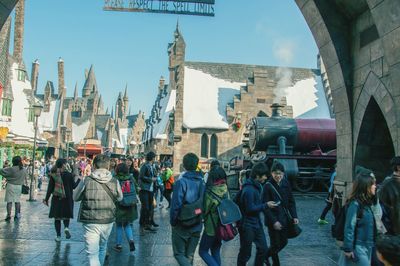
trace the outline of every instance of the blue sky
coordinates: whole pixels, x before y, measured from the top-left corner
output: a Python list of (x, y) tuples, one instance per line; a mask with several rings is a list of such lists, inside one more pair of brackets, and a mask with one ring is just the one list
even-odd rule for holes
[(68, 96), (72, 96), (76, 81), (80, 95), (84, 80), (84, 70), (93, 64), (99, 88), (107, 108), (114, 105), (119, 91), (123, 91), (127, 83), (132, 114), (142, 110), (148, 114), (154, 102), (160, 76), (168, 77), (168, 69), (167, 44), (173, 40), (173, 34), (178, 18), (181, 31), (186, 42), (186, 60), (191, 61), (269, 65), (281, 65), (316, 68), (317, 47), (301, 13), (293, 0), (216, 0), (215, 9), (216, 17), (203, 17), (161, 14), (117, 12), (103, 11), (104, 2), (100, 0), (26, 0), (25, 21), (24, 58), (30, 72), (32, 60), (40, 59), (39, 92), (42, 92), (47, 80), (51, 80), (57, 85), (57, 59), (63, 57), (65, 64), (65, 79)]

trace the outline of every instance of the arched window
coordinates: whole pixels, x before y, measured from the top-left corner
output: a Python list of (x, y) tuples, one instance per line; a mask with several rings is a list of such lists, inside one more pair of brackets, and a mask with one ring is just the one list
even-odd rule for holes
[(201, 157), (208, 158), (208, 136), (204, 133), (201, 138)]
[(210, 157), (217, 158), (218, 154), (218, 139), (216, 135), (217, 134), (213, 134), (211, 137), (210, 144)]

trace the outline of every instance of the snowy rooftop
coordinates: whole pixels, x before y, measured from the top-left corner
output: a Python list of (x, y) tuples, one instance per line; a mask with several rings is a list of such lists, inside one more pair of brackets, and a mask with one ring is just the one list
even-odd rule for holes
[(159, 139), (167, 139), (167, 126), (169, 121), (169, 117), (170, 113), (174, 110), (175, 106), (176, 98), (176, 92), (175, 90), (171, 90), (168, 94), (160, 99), (160, 104), (159, 104), (161, 107), (159, 120), (153, 125), (152, 138)]

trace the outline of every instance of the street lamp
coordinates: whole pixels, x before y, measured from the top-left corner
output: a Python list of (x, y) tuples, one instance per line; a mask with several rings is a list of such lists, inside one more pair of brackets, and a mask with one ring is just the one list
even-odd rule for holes
[(68, 161), (69, 157), (69, 143), (71, 131), (71, 129), (67, 128), (65, 132), (66, 136), (67, 153), (66, 156)]
[(35, 191), (34, 184), (35, 178), (34, 174), (35, 168), (36, 144), (37, 138), (38, 122), (38, 118), (41, 114), (41, 112), (43, 108), (43, 106), (39, 104), (34, 104), (32, 107), (34, 114), (35, 118), (34, 133), (33, 155), (32, 156), (32, 167), (30, 179), (30, 186), (29, 201), (36, 201), (35, 196)]

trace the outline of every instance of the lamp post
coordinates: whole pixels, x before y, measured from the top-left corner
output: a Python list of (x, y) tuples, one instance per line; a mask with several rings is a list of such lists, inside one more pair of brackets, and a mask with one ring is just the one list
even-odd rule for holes
[(38, 122), (38, 118), (41, 114), (41, 112), (43, 108), (43, 106), (39, 104), (35, 104), (32, 106), (34, 113), (35, 118), (34, 133), (34, 142), (33, 146), (32, 163), (32, 167), (30, 179), (30, 186), (29, 201), (36, 201), (35, 196), (35, 190), (34, 186), (35, 176), (35, 168), (36, 144), (37, 138)]
[(87, 140), (88, 139), (84, 138), (84, 157), (86, 161), (86, 148)]
[(66, 141), (67, 151), (66, 155), (68, 161), (69, 158), (69, 140), (71, 132), (71, 131), (72, 130), (67, 128), (65, 132), (66, 136)]

